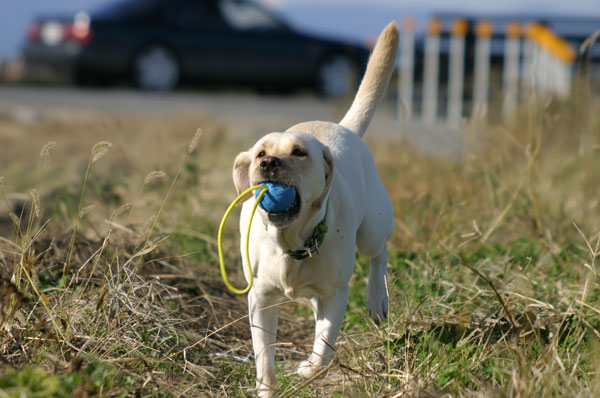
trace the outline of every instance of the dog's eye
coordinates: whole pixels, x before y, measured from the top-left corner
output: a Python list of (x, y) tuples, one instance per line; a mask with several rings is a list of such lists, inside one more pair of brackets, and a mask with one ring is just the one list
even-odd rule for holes
[(297, 148), (294, 148), (291, 154), (293, 156), (303, 157), (307, 156), (307, 153), (301, 149)]
[(263, 150), (259, 152), (257, 156), (257, 158), (261, 158), (265, 156), (266, 154), (264, 150)]

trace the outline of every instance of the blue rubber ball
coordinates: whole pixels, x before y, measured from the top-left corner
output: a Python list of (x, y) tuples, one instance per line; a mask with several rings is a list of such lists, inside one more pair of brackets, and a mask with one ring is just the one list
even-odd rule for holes
[[(288, 210), (294, 203), (296, 196), (296, 191), (294, 187), (275, 182), (264, 182), (260, 184), (268, 189), (268, 190), (263, 196), (259, 204), (260, 207), (266, 211), (272, 213), (279, 213)], [(260, 194), (261, 190), (254, 190), (255, 199)]]

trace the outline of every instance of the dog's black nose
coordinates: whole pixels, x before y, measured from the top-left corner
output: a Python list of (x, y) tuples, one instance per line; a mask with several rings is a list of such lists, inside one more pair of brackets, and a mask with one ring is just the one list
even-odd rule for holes
[(274, 170), (282, 165), (282, 162), (280, 158), (273, 156), (265, 156), (265, 157), (261, 159), (260, 164), (261, 171), (265, 172)]

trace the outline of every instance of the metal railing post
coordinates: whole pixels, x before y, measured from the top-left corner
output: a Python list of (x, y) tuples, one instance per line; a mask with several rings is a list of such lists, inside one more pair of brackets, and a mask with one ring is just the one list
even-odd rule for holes
[(440, 35), (442, 27), (442, 22), (438, 19), (433, 19), (429, 22), (425, 46), (425, 63), (422, 109), (422, 118), (425, 124), (432, 125), (437, 118), (437, 112), (439, 64)]
[(483, 20), (477, 23), (475, 29), (476, 36), (475, 63), (474, 89), (473, 96), (474, 105), (472, 114), (482, 118), (486, 118), (488, 107), (489, 84), (490, 68), (490, 38), (493, 32), (493, 26), (491, 22)]
[(447, 123), (453, 127), (458, 127), (461, 121), (463, 110), (464, 63), (465, 51), (465, 38), (468, 28), (467, 22), (463, 19), (455, 19), (451, 26), (449, 77), (449, 88), (447, 112)]
[(400, 59), (399, 66), (398, 89), (397, 116), (399, 120), (402, 114), (405, 121), (411, 120), (413, 115), (413, 91), (414, 69), (414, 58), (415, 32), (416, 22), (414, 18), (408, 17), (403, 22), (403, 29), (400, 38)]
[(518, 101), (519, 67), (521, 29), (518, 22), (513, 21), (506, 24), (505, 45), (503, 65), (503, 100), (502, 109), (504, 120), (509, 119), (513, 117), (516, 111)]

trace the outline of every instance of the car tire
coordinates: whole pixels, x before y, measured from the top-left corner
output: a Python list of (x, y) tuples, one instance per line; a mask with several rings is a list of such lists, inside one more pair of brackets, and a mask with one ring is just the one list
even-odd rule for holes
[(352, 95), (357, 89), (359, 81), (359, 69), (357, 63), (351, 58), (345, 55), (340, 54), (331, 56), (324, 59), (318, 66), (316, 74), (316, 79), (317, 89), (320, 95), (328, 98), (335, 97), (342, 97)]
[(172, 91), (178, 84), (180, 77), (180, 68), (179, 61), (175, 54), (165, 46), (159, 45), (150, 45), (142, 48), (136, 55), (133, 60), (132, 69), (132, 78), (135, 85), (140, 89), (146, 91), (154, 91), (165, 92)]

